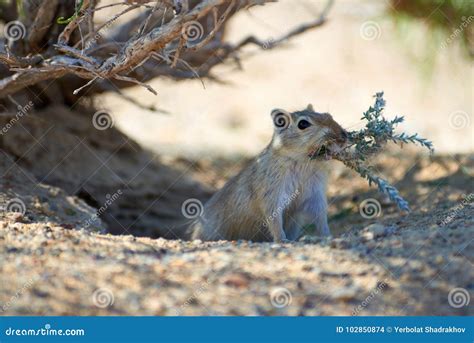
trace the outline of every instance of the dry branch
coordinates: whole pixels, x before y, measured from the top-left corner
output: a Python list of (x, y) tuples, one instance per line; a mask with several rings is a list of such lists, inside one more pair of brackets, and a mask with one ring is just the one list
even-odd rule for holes
[[(156, 76), (167, 76), (179, 79), (202, 77), (213, 77), (210, 73), (212, 67), (223, 62), (229, 57), (235, 58), (239, 49), (251, 42), (265, 48), (265, 43), (254, 37), (249, 37), (234, 45), (224, 42), (225, 25), (235, 13), (254, 5), (260, 5), (274, 0), (190, 0), (126, 1), (98, 6), (99, 0), (85, 0), (78, 2), (79, 6), (73, 1), (43, 0), (35, 10), (30, 12), (26, 30), (28, 34), (20, 49), (9, 49), (7, 45), (0, 47), (0, 62), (6, 65), (10, 71), (10, 75), (1, 75), (0, 86), (0, 98), (13, 94), (25, 88), (46, 80), (68, 77), (67, 92), (77, 94), (81, 89), (90, 88), (89, 96), (111, 88), (102, 86), (105, 81), (121, 88), (134, 84), (139, 84), (156, 93), (146, 82)], [(313, 21), (298, 27), (272, 42), (270, 47), (276, 46), (301, 33), (324, 24), (332, 1), (328, 1), (320, 16)], [(123, 8), (102, 24), (96, 21), (95, 12), (105, 8)], [(135, 17), (124, 22), (118, 22), (126, 13), (142, 9)], [(198, 39), (190, 38), (187, 31), (192, 24), (199, 31)], [(66, 12), (70, 18), (64, 22), (57, 21), (57, 14)], [(16, 40), (8, 45), (16, 45)]]

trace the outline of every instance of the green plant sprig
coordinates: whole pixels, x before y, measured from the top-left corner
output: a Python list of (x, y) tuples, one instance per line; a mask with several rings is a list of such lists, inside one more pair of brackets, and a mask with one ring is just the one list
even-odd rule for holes
[(347, 166), (355, 171), (364, 178), (368, 180), (369, 186), (376, 184), (380, 192), (389, 196), (390, 200), (397, 204), (399, 209), (406, 212), (410, 212), (410, 208), (408, 202), (400, 195), (398, 190), (394, 186), (390, 185), (387, 181), (375, 175), (371, 169), (371, 168), (366, 166), (360, 161), (341, 159), (338, 157), (334, 157), (341, 161)]
[(349, 136), (350, 146), (332, 157), (342, 162), (347, 166), (355, 171), (364, 178), (368, 180), (369, 186), (376, 184), (380, 192), (388, 195), (391, 200), (396, 203), (399, 209), (403, 211), (410, 212), (409, 203), (401, 196), (396, 188), (383, 179), (375, 175), (370, 167), (365, 165), (368, 158), (380, 152), (389, 141), (398, 144), (417, 144), (428, 149), (432, 154), (434, 150), (432, 142), (426, 139), (419, 137), (418, 134), (409, 135), (405, 133), (396, 134), (395, 131), (396, 126), (404, 121), (404, 117), (396, 116), (393, 120), (388, 120), (383, 117), (383, 112), (386, 103), (383, 97), (383, 91), (375, 94), (375, 104), (366, 111), (361, 119), (366, 121), (366, 125), (362, 130), (349, 132)]
[(393, 120), (388, 120), (383, 117), (383, 113), (386, 103), (383, 97), (384, 92), (378, 92), (374, 97), (376, 98), (374, 106), (369, 107), (361, 119), (367, 121), (365, 128), (358, 131), (349, 132), (349, 139), (351, 142), (351, 147), (354, 146), (359, 159), (364, 160), (371, 155), (378, 153), (384, 146), (389, 141), (396, 143), (406, 144), (411, 143), (418, 144), (429, 149), (431, 153), (434, 151), (432, 142), (418, 136), (419, 134), (409, 135), (405, 133), (395, 134), (395, 130), (396, 126), (404, 121), (404, 117), (396, 116)]
[(75, 13), (70, 17), (69, 18), (61, 17), (57, 18), (57, 23), (60, 24), (68, 24), (78, 16), (81, 9), (83, 5), (83, 1), (85, 0), (79, 0), (79, 2), (76, 1)]

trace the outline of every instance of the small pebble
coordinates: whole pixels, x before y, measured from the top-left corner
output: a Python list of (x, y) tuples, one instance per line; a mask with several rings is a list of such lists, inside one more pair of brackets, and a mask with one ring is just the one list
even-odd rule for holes
[(367, 240), (371, 240), (376, 238), (385, 236), (388, 232), (387, 228), (384, 225), (377, 223), (368, 226), (364, 228), (364, 232), (363, 237), (367, 239)]
[(341, 249), (346, 249), (350, 248), (351, 245), (350, 242), (344, 239), (340, 238), (336, 238), (331, 241), (331, 246), (332, 248)]
[(439, 265), (445, 263), (445, 260), (443, 256), (441, 255), (437, 255), (435, 258), (435, 263)]
[(331, 297), (336, 300), (347, 302), (352, 300), (356, 298), (358, 293), (361, 292), (355, 287), (350, 287), (346, 288), (336, 289), (333, 293), (332, 291)]
[(251, 276), (246, 273), (238, 272), (237, 273), (233, 273), (229, 275), (224, 277), (223, 282), (224, 284), (237, 288), (244, 288), (248, 287), (251, 278), (249, 277)]

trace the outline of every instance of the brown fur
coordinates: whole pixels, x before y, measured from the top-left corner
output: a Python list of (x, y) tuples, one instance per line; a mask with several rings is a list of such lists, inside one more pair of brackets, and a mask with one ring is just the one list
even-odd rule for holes
[[(213, 240), (231, 240), (244, 239), (258, 241), (272, 241), (295, 240), (299, 238), (303, 225), (314, 224), (323, 235), (328, 235), (326, 191), (328, 164), (323, 158), (312, 159), (308, 158), (319, 150), (323, 144), (330, 150), (336, 150), (346, 143), (347, 133), (326, 113), (316, 113), (310, 105), (306, 110), (290, 113), (283, 110), (272, 110), (272, 117), (274, 121), (274, 134), (271, 143), (237, 175), (228, 181), (205, 205), (202, 215), (190, 225), (192, 239)], [(298, 127), (298, 123), (311, 125), (303, 129)], [(303, 119), (308, 123), (300, 123)]]

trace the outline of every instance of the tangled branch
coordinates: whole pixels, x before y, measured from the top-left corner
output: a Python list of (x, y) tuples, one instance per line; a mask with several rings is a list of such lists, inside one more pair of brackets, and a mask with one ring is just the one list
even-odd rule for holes
[[(70, 93), (76, 94), (89, 87), (88, 95), (111, 89), (109, 83), (120, 89), (138, 83), (156, 95), (155, 90), (145, 83), (156, 76), (169, 76), (177, 79), (210, 77), (211, 67), (224, 62), (228, 57), (237, 58), (235, 54), (246, 44), (255, 44), (263, 48), (269, 48), (261, 40), (254, 37), (247, 37), (235, 45), (224, 41), (226, 23), (236, 13), (251, 6), (264, 4), (275, 0), (130, 0), (98, 6), (99, 0), (40, 0), (39, 5), (29, 12), (19, 16), (18, 24), (25, 38), (20, 40), (7, 38), (8, 44), (0, 45), (0, 62), (7, 66), (8, 72), (0, 81), (0, 98), (17, 92), (42, 81), (64, 77), (68, 77), (68, 84), (74, 87)], [(327, 5), (318, 18), (295, 29), (271, 42), (271, 47), (281, 44), (294, 36), (324, 24), (332, 1), (328, 1)], [(103, 9), (124, 7), (104, 22), (99, 23), (96, 14)], [(120, 21), (125, 14), (138, 13), (130, 19)], [(32, 6), (33, 0), (24, 0), (23, 4)], [(59, 17), (52, 17), (52, 13), (60, 13)], [(80, 82), (81, 78), (89, 81)]]
[(368, 181), (369, 185), (376, 184), (380, 192), (389, 196), (392, 201), (397, 204), (398, 208), (403, 211), (410, 212), (409, 203), (401, 196), (396, 188), (383, 179), (374, 174), (373, 170), (365, 164), (368, 158), (380, 152), (387, 143), (391, 142), (402, 145), (407, 143), (418, 144), (426, 148), (433, 154), (434, 150), (432, 142), (420, 137), (416, 134), (412, 135), (408, 135), (404, 133), (398, 134), (395, 133), (396, 126), (404, 121), (404, 117), (396, 117), (392, 120), (385, 119), (382, 114), (385, 106), (385, 101), (383, 98), (383, 91), (375, 95), (375, 104), (368, 109), (363, 115), (362, 119), (366, 121), (366, 127), (358, 131), (349, 132), (349, 137), (350, 145), (344, 150), (334, 155), (333, 158), (342, 162), (347, 166), (355, 171)]

